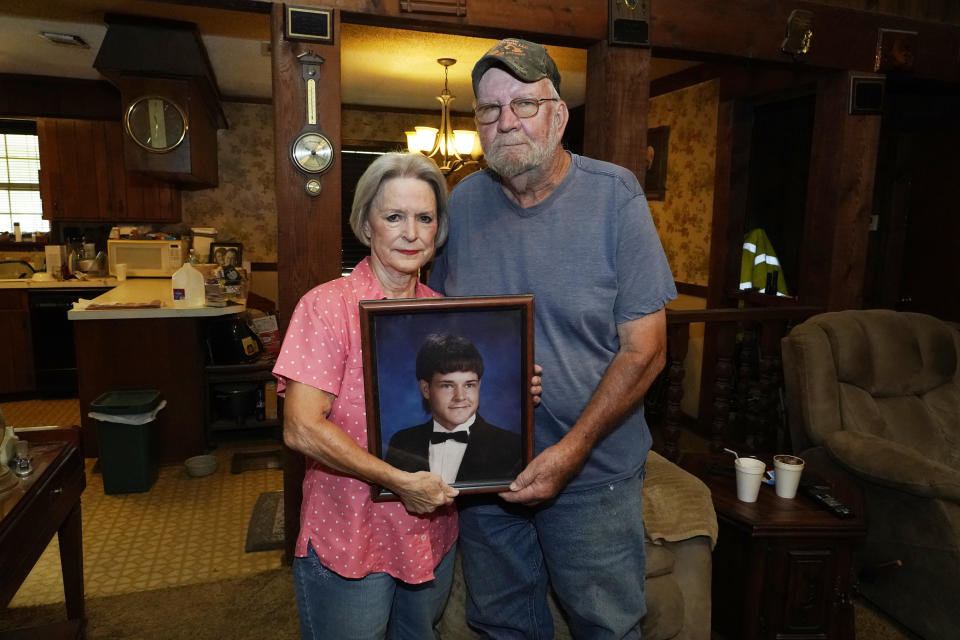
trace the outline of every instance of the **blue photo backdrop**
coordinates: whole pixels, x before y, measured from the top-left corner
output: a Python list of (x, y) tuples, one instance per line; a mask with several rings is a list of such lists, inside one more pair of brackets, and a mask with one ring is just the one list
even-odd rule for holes
[(424, 339), (431, 333), (450, 333), (462, 336), (474, 343), (483, 358), (484, 372), (481, 382), (478, 413), (493, 425), (519, 433), (521, 428), (521, 409), (525, 394), (521, 383), (523, 372), (523, 313), (515, 309), (475, 310), (471, 309), (380, 314), (375, 317), (372, 328), (372, 338), (375, 342), (381, 445), (384, 453), (393, 434), (402, 429), (426, 422), (431, 416), (424, 409), (415, 370), (416, 355)]

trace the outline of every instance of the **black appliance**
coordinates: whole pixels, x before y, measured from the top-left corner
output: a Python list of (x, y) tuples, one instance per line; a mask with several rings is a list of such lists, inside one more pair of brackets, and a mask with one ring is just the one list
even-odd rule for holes
[(209, 352), (210, 362), (216, 365), (228, 365), (249, 363), (256, 360), (261, 356), (263, 349), (260, 339), (237, 314), (211, 319), (207, 325), (207, 343)]
[(81, 298), (91, 299), (107, 292), (110, 288), (40, 289), (30, 289), (29, 297), (36, 389), (43, 397), (76, 397), (78, 392), (76, 356), (72, 322), (68, 319), (67, 312), (73, 309), (73, 303)]

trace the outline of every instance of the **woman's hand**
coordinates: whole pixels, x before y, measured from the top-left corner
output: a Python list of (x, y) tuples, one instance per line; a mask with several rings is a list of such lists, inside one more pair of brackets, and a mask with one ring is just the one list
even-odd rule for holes
[(542, 368), (540, 365), (534, 364), (534, 374), (531, 378), (530, 383), (530, 392), (533, 396), (533, 402), (534, 406), (538, 406), (541, 402), (542, 388), (541, 380)]
[(411, 473), (404, 473), (405, 479), (392, 489), (400, 498), (408, 512), (412, 514), (424, 514), (433, 512), (438, 507), (451, 504), (454, 498), (459, 494), (458, 490), (446, 484), (439, 475), (425, 471)]

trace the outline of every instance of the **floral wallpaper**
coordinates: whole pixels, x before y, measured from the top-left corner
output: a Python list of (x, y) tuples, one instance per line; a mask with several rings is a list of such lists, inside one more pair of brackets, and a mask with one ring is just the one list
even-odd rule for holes
[[(217, 229), (217, 241), (243, 243), (243, 260), (254, 262), (277, 262), (277, 212), (275, 200), (272, 105), (224, 102), (223, 106), (230, 128), (218, 131), (219, 184), (217, 188), (181, 191), (182, 218), (181, 227), (213, 227)], [(416, 125), (439, 126), (440, 113), (439, 106), (435, 115), (381, 112), (347, 108), (342, 111), (344, 146), (380, 144), (396, 144), (398, 151), (406, 146), (404, 131)], [(475, 128), (471, 117), (453, 117), (454, 128)]]
[(213, 227), (217, 229), (217, 241), (243, 243), (243, 260), (254, 262), (277, 262), (277, 212), (275, 200), (272, 105), (226, 102), (222, 105), (230, 128), (218, 131), (219, 184), (217, 188), (181, 191), (182, 227)]
[(718, 98), (718, 86), (715, 80), (703, 83), (651, 98), (649, 107), (648, 127), (670, 126), (665, 200), (650, 202), (651, 212), (676, 281), (705, 286), (708, 284), (710, 243), (713, 206)]

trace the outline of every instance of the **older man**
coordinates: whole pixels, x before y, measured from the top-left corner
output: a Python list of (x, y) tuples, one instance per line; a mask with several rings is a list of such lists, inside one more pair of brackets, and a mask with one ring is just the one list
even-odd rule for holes
[(621, 167), (569, 153), (560, 144), (570, 114), (559, 95), (560, 73), (544, 47), (520, 39), (499, 41), (473, 68), (476, 124), (489, 168), (463, 179), (450, 196), (451, 231), (444, 253), (437, 258), (429, 284), (449, 296), (535, 293), (536, 360), (542, 365), (546, 382), (535, 420), (535, 457), (499, 498), (471, 498), (462, 503), (460, 540), (469, 594), (469, 622), (493, 638), (550, 638), (554, 632), (546, 598), (548, 583), (556, 590), (576, 638), (638, 638), (645, 609), (641, 487), (650, 439), (640, 400), (665, 362), (665, 305), (677, 293), (641, 187), (633, 173)]

